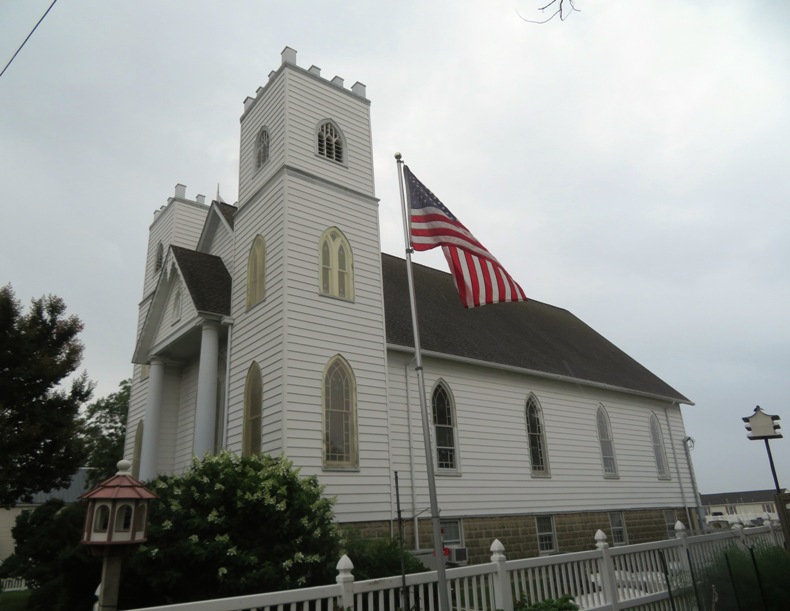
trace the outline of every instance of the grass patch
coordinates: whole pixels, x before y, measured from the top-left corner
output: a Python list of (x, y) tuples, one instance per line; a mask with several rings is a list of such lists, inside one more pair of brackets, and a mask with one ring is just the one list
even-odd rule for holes
[(25, 591), (9, 592), (0, 593), (0, 608), (3, 611), (24, 611), (27, 607), (27, 603), (30, 595), (30, 591), (24, 590)]

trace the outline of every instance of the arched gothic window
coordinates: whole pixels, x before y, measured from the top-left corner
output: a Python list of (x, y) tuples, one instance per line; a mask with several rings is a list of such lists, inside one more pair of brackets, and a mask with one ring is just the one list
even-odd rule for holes
[(531, 470), (533, 475), (549, 475), (548, 457), (544, 425), (541, 407), (533, 394), (527, 399), (526, 412), (527, 432), (529, 449)]
[(180, 287), (178, 287), (175, 292), (173, 301), (172, 306), (172, 323), (176, 323), (181, 319), (182, 307), (182, 292)]
[(254, 239), (248, 255), (247, 272), (247, 283), (246, 308), (249, 309), (264, 299), (265, 295), (265, 242), (263, 236), (259, 234)]
[(317, 150), (319, 155), (342, 164), (344, 160), (344, 147), (342, 135), (339, 129), (330, 121), (325, 121), (319, 128), (317, 136)]
[(337, 297), (348, 300), (354, 300), (353, 258), (349, 243), (341, 231), (336, 227), (331, 227), (324, 232), (319, 244), (320, 270), (320, 292), (325, 295)]
[(436, 386), (432, 394), (432, 412), (435, 436), (437, 465), (438, 470), (458, 470), (457, 434), (454, 403), (449, 389), (444, 382), (440, 381)]
[(339, 355), (332, 358), (326, 368), (324, 375), (323, 402), (324, 412), (324, 448), (323, 459), (324, 467), (359, 467), (358, 452), (355, 379), (350, 365)]
[(248, 456), (261, 453), (262, 421), (262, 389), (261, 372), (257, 363), (253, 362), (249, 368), (245, 383), (244, 398), (244, 416), (243, 427), (242, 456)]
[(263, 126), (258, 134), (255, 141), (255, 159), (256, 169), (260, 169), (264, 165), (265, 165), (269, 158), (269, 134), (267, 128)]
[(157, 246), (155, 258), (155, 272), (159, 272), (163, 266), (164, 254), (164, 248), (162, 243), (160, 242)]
[(658, 419), (654, 413), (650, 417), (649, 422), (651, 441), (659, 478), (664, 479), (669, 479), (670, 477), (663, 438), (660, 425)]
[(608, 415), (603, 405), (599, 405), (596, 416), (597, 430), (600, 445), (603, 467), (603, 472), (605, 477), (616, 477), (618, 474), (612, 433)]

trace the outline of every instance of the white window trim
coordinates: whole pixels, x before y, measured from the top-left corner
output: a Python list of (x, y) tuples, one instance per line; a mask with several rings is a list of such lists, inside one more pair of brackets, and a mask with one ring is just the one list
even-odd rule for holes
[[(315, 145), (315, 156), (322, 159), (344, 167), (348, 167), (348, 150), (346, 137), (335, 120), (325, 118), (318, 122), (315, 131), (314, 143)], [(319, 136), (325, 125), (330, 125), (335, 132), (336, 137), (339, 141), (342, 148), (342, 157), (340, 161), (321, 153), (319, 147)]]
[[(464, 540), (463, 521), (460, 519), (448, 519), (440, 519), (440, 527), (442, 531), (443, 546), (464, 546)], [(459, 537), (458, 540), (447, 540), (445, 536), (445, 530), (447, 525), (453, 525), (457, 526), (458, 533)]]
[(261, 302), (265, 301), (266, 295), (266, 242), (261, 234), (257, 234), (253, 240), (248, 253), (247, 263), (246, 284), (246, 310), (248, 311)]
[[(535, 517), (536, 535), (539, 555), (550, 555), (558, 553), (558, 548), (556, 532), (556, 524), (554, 515), (537, 515)], [(547, 536), (551, 535), (552, 547), (550, 550), (541, 550), (541, 536)], [(550, 521), (551, 527), (551, 531), (540, 531), (540, 523), (541, 519), (546, 519), (547, 517)]]
[[(458, 424), (456, 404), (452, 391), (449, 385), (445, 380), (440, 378), (436, 381), (430, 395), (431, 407), (430, 413), (433, 438), (434, 456), (434, 463), (436, 467), (436, 475), (448, 475), (453, 476), (461, 474), (460, 450), (459, 445)], [(434, 405), (434, 400), (435, 394), (440, 386), (443, 388), (448, 398), (452, 421), (454, 462), (455, 466), (451, 468), (443, 467), (439, 467), (439, 457), (438, 436)]]
[[(655, 413), (651, 413), (648, 424), (651, 444), (655, 462), (657, 475), (660, 480), (671, 480), (671, 475), (664, 442), (663, 434), (659, 420)], [(663, 462), (663, 471), (661, 466)]]
[[(525, 404), (525, 422), (527, 437), (527, 447), (528, 451), (531, 476), (537, 478), (547, 478), (551, 477), (545, 422), (541, 405), (534, 393), (530, 393)], [(538, 436), (543, 455), (543, 469), (535, 469), (532, 457), (532, 438)], [(539, 434), (535, 434), (530, 431), (529, 416), (529, 412), (530, 402), (534, 402), (535, 409), (540, 430)]]
[[(345, 358), (338, 354), (329, 359), (323, 373), (321, 380), (322, 395), (321, 399), (322, 427), (321, 449), (322, 467), (324, 471), (358, 471), (360, 462), (359, 455), (358, 419), (357, 398), (357, 386), (354, 372), (350, 364)], [(346, 370), (350, 384), (350, 435), (351, 439), (349, 444), (352, 454), (348, 461), (328, 461), (326, 448), (327, 438), (327, 403), (326, 388), (327, 374), (335, 362), (340, 362), (342, 367)]]
[[(344, 233), (334, 225), (324, 231), (318, 245), (318, 277), (319, 293), (324, 296), (351, 302), (355, 301), (354, 262), (354, 256), (349, 242)], [(346, 294), (341, 297), (339, 285), (340, 272), (338, 259), (341, 246), (346, 253)], [(324, 291), (324, 269), (328, 269), (329, 285), (328, 290)], [(329, 252), (329, 265), (325, 266), (323, 251), (326, 244)], [(337, 238), (333, 239), (333, 233), (337, 233)]]
[[(255, 136), (254, 149), (254, 160), (255, 170), (257, 171), (263, 168), (268, 162), (270, 158), (270, 134), (267, 126), (262, 126)], [(265, 135), (265, 146), (262, 150), (261, 143)], [(264, 159), (261, 160), (261, 153), (263, 149), (264, 155)]]
[[(611, 479), (619, 479), (619, 471), (617, 461), (615, 445), (611, 423), (608, 413), (603, 404), (599, 403), (596, 411), (595, 420), (595, 428), (599, 444), (602, 470), (604, 478)], [(602, 432), (599, 423), (599, 416), (603, 414), (603, 419), (609, 439), (602, 438)], [(604, 446), (605, 441), (609, 443), (611, 447), (611, 457), (605, 455)], [(606, 458), (611, 458), (613, 466), (613, 471), (607, 471), (606, 462)]]
[[(262, 451), (263, 441), (263, 432), (262, 428), (263, 420), (263, 386), (262, 373), (260, 367), (254, 360), (248, 369), (245, 379), (243, 401), (242, 447), (241, 456), (248, 456), (258, 454)], [(257, 416), (251, 415), (251, 400), (252, 389), (251, 384), (256, 381), (260, 389), (260, 403)], [(259, 428), (257, 447), (253, 447), (252, 441), (250, 435), (253, 425)]]
[(183, 299), (182, 291), (180, 285), (175, 289), (173, 300), (171, 314), (172, 319), (170, 324), (175, 324), (181, 320), (182, 313)]
[[(628, 543), (628, 536), (624, 513), (621, 511), (613, 511), (608, 514), (610, 526), (611, 538), (612, 544), (616, 546), (627, 545)], [(622, 535), (622, 540), (617, 542), (615, 535), (615, 531), (621, 531)], [(620, 525), (616, 526), (612, 520), (613, 516), (619, 517)]]

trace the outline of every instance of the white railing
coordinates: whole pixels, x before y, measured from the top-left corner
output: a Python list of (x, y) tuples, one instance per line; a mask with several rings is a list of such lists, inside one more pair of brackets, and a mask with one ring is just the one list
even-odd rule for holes
[[(709, 567), (722, 552), (742, 541), (756, 547), (783, 545), (781, 533), (774, 525), (687, 537), (684, 526), (679, 522), (676, 526), (676, 539), (610, 548), (602, 531), (596, 532), (596, 550), (543, 557), (506, 561), (502, 544), (496, 539), (491, 546), (492, 557), (489, 563), (446, 569), (452, 611), (513, 611), (514, 603), (521, 600), (532, 603), (569, 594), (584, 611), (616, 611), (641, 607), (662, 611), (671, 609), (690, 610), (697, 608), (692, 573)], [(352, 561), (344, 555), (337, 564), (338, 575), (335, 584), (310, 588), (147, 608), (139, 611), (239, 611), (253, 609), (259, 611), (396, 611), (407, 609), (423, 611), (438, 611), (437, 578), (436, 571), (364, 581), (354, 581)]]

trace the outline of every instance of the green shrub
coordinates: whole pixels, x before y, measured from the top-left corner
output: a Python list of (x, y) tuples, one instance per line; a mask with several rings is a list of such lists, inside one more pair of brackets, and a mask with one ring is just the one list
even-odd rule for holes
[[(356, 531), (347, 531), (344, 535), (344, 540), (341, 545), (342, 550), (351, 560), (354, 566), (353, 574), (356, 581), (394, 576), (401, 574), (401, 552), (399, 542), (393, 538), (369, 539), (364, 538)], [(427, 570), (413, 554), (405, 551), (404, 556), (405, 569), (407, 574), (422, 572)]]
[[(703, 602), (709, 609), (712, 604), (712, 594), (714, 587), (718, 597), (716, 604), (716, 611), (738, 611), (742, 609), (766, 609), (766, 611), (782, 611), (787, 609), (790, 598), (790, 582), (787, 577), (790, 573), (790, 552), (779, 547), (761, 547), (754, 550), (757, 567), (763, 587), (765, 600), (764, 606), (751, 554), (745, 549), (732, 547), (716, 559), (713, 566), (701, 575), (702, 586), (699, 590), (703, 598)], [(727, 565), (728, 559), (732, 574), (732, 580)]]
[(514, 603), (514, 611), (578, 611), (579, 607), (570, 595), (565, 595), (557, 599), (548, 599), (531, 604), (525, 599), (519, 600)]
[(302, 477), (286, 458), (266, 455), (239, 457), (234, 454), (224, 453), (194, 461), (193, 467), (181, 476), (162, 476), (147, 486), (160, 497), (150, 505), (148, 540), (125, 564), (121, 595), (122, 608), (168, 604), (319, 585), (333, 582), (338, 554), (338, 535), (333, 523), (332, 500), (322, 497), (322, 488), (315, 477)]

